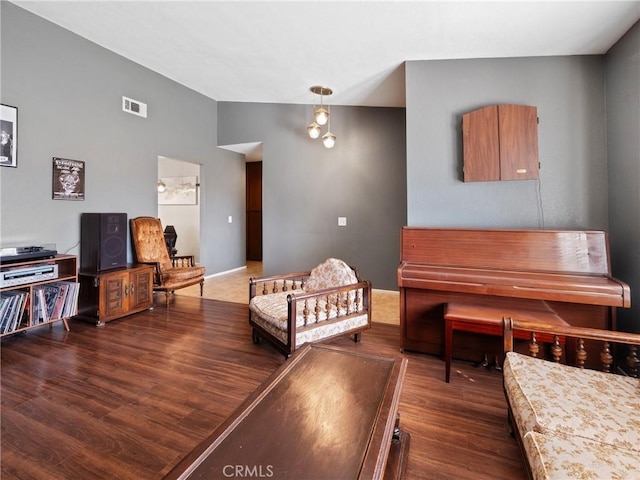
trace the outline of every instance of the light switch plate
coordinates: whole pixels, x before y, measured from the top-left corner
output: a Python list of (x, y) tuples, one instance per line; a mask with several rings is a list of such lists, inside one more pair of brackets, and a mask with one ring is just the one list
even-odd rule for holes
[(338, 217), (338, 226), (347, 226), (347, 217)]

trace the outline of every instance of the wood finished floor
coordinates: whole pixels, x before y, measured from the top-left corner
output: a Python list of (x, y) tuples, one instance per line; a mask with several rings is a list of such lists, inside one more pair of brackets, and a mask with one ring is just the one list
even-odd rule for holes
[[(247, 304), (176, 295), (165, 309), (162, 295), (158, 308), (115, 321), (100, 328), (78, 320), (70, 321), (71, 332), (65, 332), (61, 323), (2, 340), (1, 351), (1, 479), (159, 479), (225, 419), (257, 387), (285, 360), (268, 344), (253, 345), (247, 319)], [(405, 479), (525, 479), (526, 475), (516, 441), (506, 433), (506, 407), (499, 373), (454, 361), (451, 384), (444, 383), (444, 363), (440, 358), (408, 352), (399, 354), (399, 327), (376, 322), (357, 345), (345, 337), (330, 343), (368, 353), (390, 356), (402, 355), (409, 359), (400, 408), (402, 425), (412, 436)]]

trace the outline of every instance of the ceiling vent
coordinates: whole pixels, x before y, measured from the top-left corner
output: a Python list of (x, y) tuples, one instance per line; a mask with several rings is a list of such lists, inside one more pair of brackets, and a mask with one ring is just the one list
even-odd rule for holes
[(123, 111), (146, 118), (147, 118), (147, 104), (132, 99), (124, 96), (122, 98), (122, 107)]

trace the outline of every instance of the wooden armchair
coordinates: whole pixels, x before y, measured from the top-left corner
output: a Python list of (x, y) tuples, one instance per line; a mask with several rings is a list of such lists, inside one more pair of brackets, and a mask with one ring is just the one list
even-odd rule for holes
[(258, 344), (262, 337), (270, 342), (287, 357), (305, 343), (323, 341), (343, 335), (353, 335), (356, 342), (360, 340), (361, 332), (371, 327), (371, 282), (361, 280), (356, 271), (341, 260), (330, 258), (310, 271), (250, 279), (249, 292), (249, 322), (253, 330), (253, 341)]
[(160, 219), (152, 217), (138, 217), (130, 220), (130, 227), (135, 257), (137, 262), (155, 265), (154, 286), (154, 291), (164, 291), (167, 305), (169, 297), (175, 290), (200, 283), (200, 293), (202, 297), (205, 271), (204, 267), (195, 265), (193, 256), (182, 256), (176, 257), (172, 260), (169, 256), (166, 246), (162, 226)]

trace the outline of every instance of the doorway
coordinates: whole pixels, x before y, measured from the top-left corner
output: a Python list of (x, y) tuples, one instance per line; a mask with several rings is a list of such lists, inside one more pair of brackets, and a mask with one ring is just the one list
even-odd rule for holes
[(262, 161), (258, 162), (246, 162), (246, 261), (262, 261)]
[[(177, 255), (193, 255), (196, 262), (200, 261), (200, 201), (199, 194), (200, 164), (159, 156), (158, 161), (158, 215), (165, 229), (170, 225), (174, 227), (177, 237), (175, 247)], [(165, 191), (160, 193), (163, 183)]]
[(245, 169), (245, 202), (245, 242), (246, 260), (263, 262), (263, 232), (262, 225), (263, 215), (262, 192), (263, 188), (262, 174), (263, 152), (263, 146), (262, 142), (245, 143), (228, 145), (219, 145), (219, 147), (228, 150), (244, 155)]

